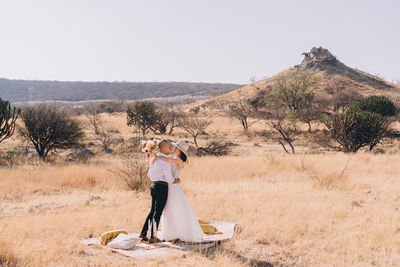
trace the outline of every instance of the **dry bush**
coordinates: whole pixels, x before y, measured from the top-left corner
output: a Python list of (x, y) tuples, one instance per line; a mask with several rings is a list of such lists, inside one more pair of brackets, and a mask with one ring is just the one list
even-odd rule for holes
[(2, 241), (0, 241), (0, 266), (8, 267), (21, 266), (20, 261), (13, 251), (11, 250), (10, 246)]
[(329, 168), (324, 168), (321, 170), (317, 170), (315, 166), (318, 165), (314, 162), (306, 162), (303, 156), (300, 163), (300, 167), (301, 171), (305, 173), (312, 182), (315, 187), (319, 188), (328, 189), (341, 188), (345, 188), (347, 181), (349, 177), (346, 173), (350, 160), (350, 159), (347, 160), (344, 166), (339, 169), (330, 170)]
[(105, 153), (111, 153), (112, 151), (110, 148), (111, 144), (116, 142), (117, 140), (114, 135), (120, 133), (118, 130), (113, 128), (108, 125), (105, 125), (105, 123), (102, 119), (99, 114), (87, 114), (87, 119), (91, 129), (93, 130), (94, 134), (94, 139), (99, 143), (100, 143)]
[(326, 93), (331, 97), (327, 99), (332, 107), (332, 111), (338, 114), (341, 109), (342, 114), (348, 106), (353, 102), (358, 99), (363, 98), (357, 91), (352, 84), (350, 78), (345, 78), (339, 75), (333, 75), (328, 81), (325, 88)]
[(6, 152), (0, 151), (0, 167), (3, 166), (13, 166), (17, 164), (19, 164), (23, 162), (23, 157), (24, 153), (23, 149), (19, 148), (14, 148), (13, 150), (5, 151)]
[(147, 176), (148, 169), (148, 165), (144, 158), (133, 154), (129, 154), (121, 157), (121, 162), (122, 166), (117, 167), (112, 171), (117, 179), (122, 182), (131, 190), (143, 191), (147, 189), (150, 185), (150, 180)]
[(127, 111), (126, 110), (128, 106), (127, 102), (120, 101), (102, 101), (104, 102), (93, 103), (87, 104), (81, 107), (77, 107), (71, 108), (71, 112), (76, 115), (80, 115), (89, 113), (90, 114), (110, 113), (121, 112)]
[(206, 129), (212, 122), (213, 121), (209, 118), (201, 118), (200, 116), (187, 114), (181, 116), (178, 121), (178, 127), (179, 127), (184, 130), (192, 136), (196, 148), (200, 148), (198, 144), (197, 139), (200, 135), (204, 134)]
[(228, 155), (231, 151), (231, 147), (236, 145), (234, 143), (226, 141), (222, 139), (216, 139), (218, 140), (213, 140), (209, 141), (207, 145), (205, 147), (201, 147), (197, 149), (196, 154), (198, 156), (204, 156), (208, 155), (213, 156), (219, 156)]
[(239, 98), (235, 99), (232, 99), (229, 103), (229, 110), (228, 112), (229, 116), (238, 121), (239, 121), (242, 126), (244, 131), (248, 131), (249, 127), (250, 127), (254, 124), (260, 120), (261, 119), (254, 119), (252, 120), (250, 119), (256, 117), (256, 112), (257, 114), (256, 108), (252, 104), (248, 95), (244, 95)]
[(94, 156), (94, 153), (85, 147), (81, 147), (83, 148), (77, 148), (73, 150), (68, 154), (67, 159), (70, 161), (85, 163), (87, 163), (88, 160)]

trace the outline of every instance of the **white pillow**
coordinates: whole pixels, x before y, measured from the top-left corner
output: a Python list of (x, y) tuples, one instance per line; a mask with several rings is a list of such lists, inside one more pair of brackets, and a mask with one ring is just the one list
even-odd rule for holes
[(134, 247), (135, 245), (139, 240), (139, 238), (134, 236), (129, 235), (122, 233), (120, 233), (117, 237), (112, 240), (107, 246), (117, 249), (123, 249), (128, 250)]

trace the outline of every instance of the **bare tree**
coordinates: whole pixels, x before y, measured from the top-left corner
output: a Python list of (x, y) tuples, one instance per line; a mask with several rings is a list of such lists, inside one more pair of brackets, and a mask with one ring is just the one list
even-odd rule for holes
[[(276, 106), (271, 108), (264, 112), (260, 113), (262, 117), (266, 120), (267, 125), (268, 125), (274, 130), (272, 138), (280, 144), (286, 153), (291, 154), (289, 153), (295, 154), (295, 149), (293, 144), (297, 131), (296, 125), (294, 120), (290, 118), (288, 108), (284, 106)], [(290, 148), (290, 153), (287, 147), (288, 145)]]
[(259, 121), (259, 119), (254, 119), (251, 121), (248, 120), (252, 117), (255, 117), (256, 113), (255, 107), (251, 104), (249, 98), (247, 97), (241, 97), (230, 101), (232, 102), (229, 106), (229, 109), (228, 114), (233, 118), (239, 121), (243, 127), (244, 131), (248, 131), (248, 128), (254, 124), (255, 123)]
[(186, 131), (187, 132), (193, 137), (194, 143), (197, 150), (199, 147), (197, 141), (198, 136), (204, 133), (205, 129), (212, 123), (212, 119), (203, 119), (198, 116), (194, 115), (190, 115), (188, 114), (179, 118), (178, 123), (179, 127)]
[(56, 106), (39, 105), (34, 106), (24, 108), (21, 114), (21, 118), (23, 122), (23, 126), (18, 129), (20, 134), (31, 142), (34, 146), (40, 158), (45, 159), (50, 150), (68, 148), (78, 145), (83, 136), (82, 128), (79, 122), (71, 117), (70, 114)]
[(1, 142), (8, 138), (12, 136), (14, 132), (16, 124), (16, 121), (20, 112), (20, 110), (15, 107), (11, 107), (11, 105), (9, 101), (5, 101), (0, 98), (0, 142)]
[(220, 98), (217, 98), (213, 100), (208, 102), (209, 105), (216, 109), (224, 111), (225, 110), (227, 105), (227, 101), (223, 98), (219, 97)]
[(93, 130), (95, 134), (97, 134), (99, 133), (101, 128), (102, 128), (102, 121), (99, 114), (95, 113), (89, 113), (91, 114), (87, 114), (86, 116), (88, 120), (89, 124)]
[(100, 114), (88, 114), (87, 117), (90, 125), (94, 133), (94, 136), (96, 140), (100, 143), (103, 149), (106, 153), (111, 152), (110, 147), (111, 143), (114, 139), (114, 137), (115, 129), (105, 126), (104, 122), (99, 115)]
[(173, 104), (170, 104), (168, 108), (168, 114), (167, 112), (169, 119), (169, 129), (168, 133), (170, 136), (173, 132), (173, 131), (177, 126), (179, 118), (182, 117), (182, 112), (181, 112), (175, 108)]
[(331, 96), (332, 106), (333, 112), (338, 113), (341, 109), (342, 114), (348, 106), (356, 100), (362, 98), (362, 97), (356, 90), (352, 85), (350, 80), (338, 75), (336, 75), (331, 77), (326, 86), (325, 91)]
[(110, 128), (104, 128), (106, 129), (102, 129), (96, 136), (96, 140), (97, 140), (101, 143), (103, 150), (107, 153), (112, 152), (112, 150), (110, 150), (110, 146), (112, 142), (114, 139), (114, 134), (115, 130)]
[(288, 105), (280, 101), (273, 97), (269, 97), (271, 93), (263, 91), (260, 91), (256, 97), (251, 100), (251, 104), (257, 108), (257, 116), (262, 119), (266, 121), (266, 123), (272, 130), (272, 139), (279, 143), (282, 147), (286, 153), (291, 154), (289, 153), (295, 154), (295, 149), (293, 143), (295, 139), (297, 133), (296, 124), (296, 120), (298, 119), (298, 115), (288, 107)]

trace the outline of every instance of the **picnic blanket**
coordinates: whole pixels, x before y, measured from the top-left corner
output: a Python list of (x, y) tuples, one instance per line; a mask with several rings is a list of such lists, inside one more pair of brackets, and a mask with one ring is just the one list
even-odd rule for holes
[(79, 241), (83, 244), (88, 245), (95, 245), (106, 248), (126, 256), (137, 259), (144, 258), (162, 257), (183, 254), (189, 251), (192, 251), (210, 248), (218, 242), (226, 241), (232, 238), (235, 230), (236, 223), (232, 222), (217, 221), (215, 222), (210, 222), (210, 224), (215, 226), (220, 234), (206, 234), (204, 238), (197, 242), (177, 242), (179, 243), (164, 242), (152, 244), (140, 242), (139, 233), (134, 233), (122, 234), (121, 237), (125, 239), (134, 240), (134, 246), (129, 249), (119, 249), (111, 247), (110, 243), (106, 245), (102, 245), (100, 241), (100, 237), (86, 239)]

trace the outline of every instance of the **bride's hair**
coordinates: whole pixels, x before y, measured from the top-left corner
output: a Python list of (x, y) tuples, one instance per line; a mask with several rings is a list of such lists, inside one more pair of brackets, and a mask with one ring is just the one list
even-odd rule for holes
[(187, 162), (187, 158), (186, 154), (181, 151), (180, 152), (179, 157), (182, 161), (186, 163)]

